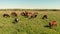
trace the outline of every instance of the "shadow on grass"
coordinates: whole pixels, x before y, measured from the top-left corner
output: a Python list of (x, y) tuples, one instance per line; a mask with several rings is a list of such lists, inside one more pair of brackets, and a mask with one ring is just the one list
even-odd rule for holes
[(50, 26), (48, 25), (43, 26), (46, 28), (50, 28)]

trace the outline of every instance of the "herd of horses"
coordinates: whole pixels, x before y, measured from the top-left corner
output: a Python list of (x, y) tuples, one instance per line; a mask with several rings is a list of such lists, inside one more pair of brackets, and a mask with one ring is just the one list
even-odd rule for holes
[[(37, 12), (33, 12), (35, 13), (25, 11), (20, 13), (22, 14), (20, 15), (31, 18), (36, 18), (37, 17), (39, 13)], [(53, 26), (57, 26), (57, 21), (55, 20), (49, 22), (49, 27), (52, 28)], [(17, 17), (18, 16), (16, 12), (12, 12), (11, 15), (15, 17)], [(42, 18), (43, 19), (48, 19), (48, 16), (47, 15), (43, 15)], [(13, 23), (16, 24), (14, 23), (18, 23), (19, 19), (18, 21), (18, 18), (15, 18)], [(6, 13), (7, 14), (3, 14), (3, 17), (10, 17), (10, 15)]]
[[(16, 12), (12, 12), (11, 15), (17, 17), (17, 13)], [(2, 15), (4, 16), (2, 17), (10, 17), (10, 15), (6, 13)]]
[(33, 12), (35, 13), (24, 11), (26, 12), (22, 12), (21, 15), (27, 17), (33, 18), (37, 17), (38, 13), (39, 12)]

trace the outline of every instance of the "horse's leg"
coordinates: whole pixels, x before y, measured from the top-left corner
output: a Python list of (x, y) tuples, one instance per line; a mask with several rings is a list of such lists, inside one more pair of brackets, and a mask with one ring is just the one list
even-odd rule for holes
[(49, 22), (49, 26), (51, 30), (52, 26)]

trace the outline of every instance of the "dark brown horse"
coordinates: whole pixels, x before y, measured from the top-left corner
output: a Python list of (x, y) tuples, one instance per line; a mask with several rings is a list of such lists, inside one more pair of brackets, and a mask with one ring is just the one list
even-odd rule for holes
[(16, 12), (12, 12), (11, 15), (17, 17), (17, 13)]
[(31, 16), (32, 12), (30, 12), (24, 11), (26, 12), (22, 12), (21, 15), (24, 16), (28, 17)]
[(31, 16), (31, 18), (36, 18), (38, 14), (38, 12), (34, 12)]
[(21, 15), (23, 16), (27, 16), (28, 14), (28, 12), (26, 11), (24, 12), (22, 12)]
[(24, 11), (26, 12), (22, 12), (21, 15), (24, 16), (28, 17), (33, 18), (37, 17), (38, 13), (39, 12), (33, 12), (35, 13)]
[(47, 15), (43, 15), (42, 19), (47, 19)]
[(10, 17), (10, 15), (8, 14), (3, 14), (3, 17)]

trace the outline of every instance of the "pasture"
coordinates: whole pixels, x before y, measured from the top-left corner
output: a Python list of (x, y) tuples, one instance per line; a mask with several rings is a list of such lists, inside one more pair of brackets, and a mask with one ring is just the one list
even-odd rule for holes
[[(60, 11), (36, 11), (39, 13), (37, 17), (35, 18), (30, 19), (20, 15), (20, 13), (23, 11), (16, 11), (16, 12), (18, 15), (19, 22), (15, 24), (12, 23), (15, 17), (11, 17), (11, 16), (6, 18), (2, 16), (5, 12), (6, 13), (10, 15), (11, 12), (15, 12), (13, 11), (0, 11), (0, 34), (60, 34)], [(53, 27), (51, 30), (49, 27), (45, 27), (45, 26), (50, 24), (49, 23), (51, 20), (55, 20), (59, 22), (58, 23), (57, 27)], [(42, 20), (44, 19), (41, 19), (44, 14), (47, 14), (48, 15), (48, 19)], [(32, 11), (30, 12), (35, 12), (33, 11)]]

